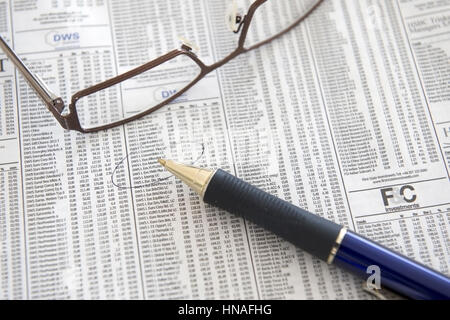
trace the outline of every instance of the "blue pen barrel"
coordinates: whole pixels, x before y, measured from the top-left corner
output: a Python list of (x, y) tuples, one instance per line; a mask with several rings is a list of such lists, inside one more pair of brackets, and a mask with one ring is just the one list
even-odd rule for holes
[(445, 276), (373, 242), (351, 232), (347, 231), (338, 249), (343, 227), (304, 210), (265, 192), (219, 169), (212, 177), (204, 194), (205, 202), (243, 217), (289, 241), (302, 249), (326, 262), (331, 262), (359, 276), (363, 279), (368, 279), (370, 275), (366, 273), (369, 266), (379, 266), (381, 273), (381, 286), (413, 299), (450, 299), (450, 280)]
[(371, 275), (366, 272), (370, 266), (375, 266), (379, 267), (380, 273), (381, 286), (405, 296), (413, 299), (430, 300), (434, 299), (445, 300), (450, 299), (450, 279), (442, 274), (418, 263), (402, 255), (392, 251), (352, 232), (348, 231), (344, 238), (336, 255), (334, 260), (334, 264), (366, 279)]

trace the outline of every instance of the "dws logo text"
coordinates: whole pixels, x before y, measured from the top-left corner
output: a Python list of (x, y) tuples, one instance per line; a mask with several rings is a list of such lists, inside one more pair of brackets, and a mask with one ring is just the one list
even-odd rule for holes
[(46, 43), (54, 47), (68, 46), (69, 45), (71, 46), (79, 44), (80, 39), (81, 37), (79, 32), (70, 32), (50, 31), (46, 36)]

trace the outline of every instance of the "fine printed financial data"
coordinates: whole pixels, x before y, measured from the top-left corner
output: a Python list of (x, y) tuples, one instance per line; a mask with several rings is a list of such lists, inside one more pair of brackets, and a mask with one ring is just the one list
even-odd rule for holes
[[(450, 266), (450, 0), (325, 0), (305, 22), (271, 43), (240, 56), (207, 76), (173, 103), (144, 118), (116, 128), (89, 135), (63, 129), (5, 55), (0, 52), (0, 299), (366, 299), (372, 297), (362, 289), (362, 281), (314, 258), (285, 241), (243, 219), (203, 204), (199, 197), (161, 168), (156, 159), (163, 157), (227, 171), (279, 197), (343, 225), (448, 275)], [(229, 30), (224, 18), (230, 1), (216, 0), (9, 0), (0, 0), (0, 33), (25, 61), (67, 104), (73, 93), (126, 71), (180, 47), (179, 35), (198, 45), (197, 56), (210, 64), (230, 53), (236, 46), (237, 36)], [(86, 114), (106, 116), (114, 112), (133, 113), (134, 93), (140, 90), (159, 102), (176, 92), (181, 70), (178, 64), (168, 64), (164, 70), (171, 75), (105, 91), (100, 100), (87, 106)], [(263, 34), (278, 22), (276, 14), (291, 12), (285, 6), (267, 17), (256, 29)], [(246, 9), (250, 1), (238, 1), (239, 7)], [(291, 1), (307, 5), (311, 0)]]

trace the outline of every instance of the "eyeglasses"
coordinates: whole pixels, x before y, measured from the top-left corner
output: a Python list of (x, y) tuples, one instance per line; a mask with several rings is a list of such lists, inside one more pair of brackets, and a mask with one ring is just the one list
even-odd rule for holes
[[(96, 132), (122, 125), (154, 112), (177, 99), (207, 75), (241, 54), (255, 49), (275, 39), (289, 31), (299, 24), (315, 9), (320, 5), (323, 0), (256, 0), (250, 6), (246, 14), (239, 14), (234, 0), (226, 17), (231, 33), (240, 34), (236, 49), (219, 61), (210, 65), (204, 64), (193, 51), (194, 46), (186, 42), (181, 47), (143, 65), (110, 79), (73, 94), (67, 111), (62, 98), (51, 92), (42, 79), (28, 68), (7, 43), (4, 39), (0, 37), (0, 46), (9, 58), (34, 89), (63, 128), (70, 130), (75, 130), (85, 133)], [(120, 92), (124, 106), (110, 102), (119, 96)], [(274, 14), (278, 18), (273, 23), (267, 23)], [(154, 88), (170, 88), (162, 91)]]

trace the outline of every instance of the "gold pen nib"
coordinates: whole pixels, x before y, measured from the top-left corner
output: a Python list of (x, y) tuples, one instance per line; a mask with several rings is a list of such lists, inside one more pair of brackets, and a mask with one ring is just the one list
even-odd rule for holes
[(208, 184), (215, 171), (209, 169), (205, 169), (196, 167), (189, 165), (183, 164), (175, 161), (162, 159), (158, 159), (158, 162), (170, 172), (184, 182), (202, 197), (203, 197), (206, 190)]
[(164, 168), (166, 164), (166, 160), (162, 159), (158, 159), (158, 161)]

